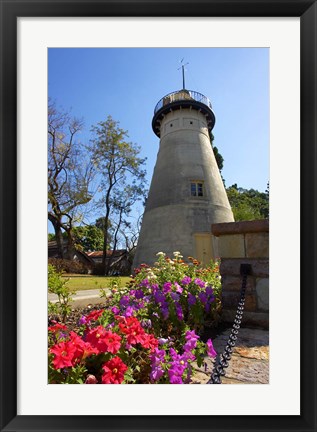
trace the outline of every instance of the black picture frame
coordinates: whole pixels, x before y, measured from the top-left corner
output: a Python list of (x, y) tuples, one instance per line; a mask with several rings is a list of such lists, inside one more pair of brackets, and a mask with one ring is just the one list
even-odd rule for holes
[[(0, 197), (0, 252), (1, 278), (0, 317), (1, 323), (0, 420), (1, 431), (167, 431), (276, 431), (316, 431), (316, 408), (317, 404), (316, 363), (317, 342), (316, 331), (316, 223), (316, 173), (317, 73), (317, 1), (307, 0), (163, 0), (158, 1), (118, 0), (65, 0), (61, 1), (43, 0), (39, 1), (25, 0), (0, 0), (1, 22), (1, 112), (0, 181), (1, 188)], [(300, 17), (301, 77), (301, 145), (300, 149), (301, 235), (300, 267), (301, 341), (300, 345), (301, 361), (300, 383), (301, 415), (249, 416), (58, 416), (17, 416), (17, 348), (16, 344), (17, 324), (17, 127), (17, 17), (72, 17), (88, 17), (97, 16), (174, 17), (178, 16), (191, 17), (203, 16), (224, 17)], [(292, 332), (292, 323), (284, 322), (284, 332)], [(290, 347), (283, 361), (291, 361), (291, 354), (294, 347)], [(292, 187), (291, 180), (285, 187)], [(204, 400), (205, 405), (213, 402)]]

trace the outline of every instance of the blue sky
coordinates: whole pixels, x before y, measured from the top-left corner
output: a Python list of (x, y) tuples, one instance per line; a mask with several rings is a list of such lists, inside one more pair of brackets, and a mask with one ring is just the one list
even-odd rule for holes
[(181, 59), (186, 63), (186, 89), (199, 91), (207, 96), (211, 101), (216, 118), (216, 123), (213, 132), (215, 139), (214, 143), (224, 159), (223, 177), (227, 186), (237, 183), (241, 187), (264, 191), (269, 180), (269, 49), (264, 48), (85, 48), (49, 48), (48, 53), (48, 95), (61, 107), (72, 112), (73, 116), (84, 117), (85, 128), (81, 135), (82, 142), (88, 142), (90, 137), (90, 128), (110, 115), (120, 123), (120, 127), (128, 131), (129, 140), (141, 146), (141, 157), (147, 157), (146, 165), (148, 184), (151, 180), (160, 141), (153, 132), (151, 126), (154, 107), (161, 98), (168, 93), (182, 88)]

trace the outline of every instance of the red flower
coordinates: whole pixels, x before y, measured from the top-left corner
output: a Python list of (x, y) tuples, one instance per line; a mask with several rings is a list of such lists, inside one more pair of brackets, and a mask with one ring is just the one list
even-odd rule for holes
[(143, 339), (142, 346), (147, 349), (149, 349), (152, 351), (156, 348), (158, 347), (158, 340), (151, 334), (144, 333)]
[(70, 340), (73, 344), (75, 346), (76, 350), (73, 357), (73, 362), (78, 363), (80, 360), (90, 356), (93, 354), (97, 354), (99, 353), (98, 349), (94, 347), (89, 343), (82, 340), (82, 338), (72, 331), (71, 333), (70, 331)]
[(55, 345), (51, 348), (50, 349), (50, 353), (54, 354), (54, 358), (52, 362), (54, 366), (55, 369), (59, 369), (61, 368), (73, 366), (73, 357), (76, 350), (76, 348), (72, 342), (68, 341), (69, 342), (61, 342)]
[(122, 333), (126, 334), (128, 344), (133, 345), (137, 344), (138, 343), (142, 343), (144, 338), (145, 332), (137, 318), (133, 317), (129, 317), (120, 321), (119, 326), (119, 327)]
[(86, 316), (86, 320), (87, 322), (94, 321), (95, 321), (103, 314), (104, 310), (102, 309), (100, 310), (94, 310), (91, 312)]
[(119, 357), (113, 357), (112, 359), (104, 364), (102, 368), (103, 369), (102, 382), (104, 384), (121, 384), (124, 379), (124, 374), (127, 370), (128, 368)]
[(65, 330), (67, 329), (66, 325), (60, 324), (61, 323), (57, 323), (52, 326), (48, 327), (48, 331), (55, 333), (60, 331), (61, 330)]
[(117, 353), (120, 348), (121, 344), (121, 337), (115, 333), (108, 331), (102, 326), (99, 326), (86, 333), (86, 341), (92, 345), (92, 347), (96, 348), (99, 353), (104, 352), (109, 352), (113, 354)]

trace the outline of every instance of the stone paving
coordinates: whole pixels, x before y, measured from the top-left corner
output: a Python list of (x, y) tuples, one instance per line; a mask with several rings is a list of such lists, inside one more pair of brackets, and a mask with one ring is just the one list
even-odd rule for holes
[[(239, 331), (238, 338), (234, 347), (232, 357), (229, 363), (229, 367), (225, 370), (226, 374), (222, 379), (223, 384), (269, 384), (269, 332), (265, 330), (242, 328)], [(205, 384), (210, 378), (211, 372), (215, 361), (206, 357), (206, 365), (199, 368), (196, 364), (195, 371), (192, 384)], [(214, 339), (213, 344), (219, 356), (223, 351), (232, 329), (228, 329)]]

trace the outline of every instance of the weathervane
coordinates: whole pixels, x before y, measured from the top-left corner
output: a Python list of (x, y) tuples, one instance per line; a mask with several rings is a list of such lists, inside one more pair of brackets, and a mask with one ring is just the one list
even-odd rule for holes
[(189, 64), (188, 62), (185, 64), (183, 64), (184, 58), (181, 58), (183, 59), (179, 62), (182, 63), (182, 66), (178, 68), (178, 70), (182, 69), (183, 85), (183, 90), (185, 90), (185, 75), (184, 70), (185, 72), (185, 66)]

